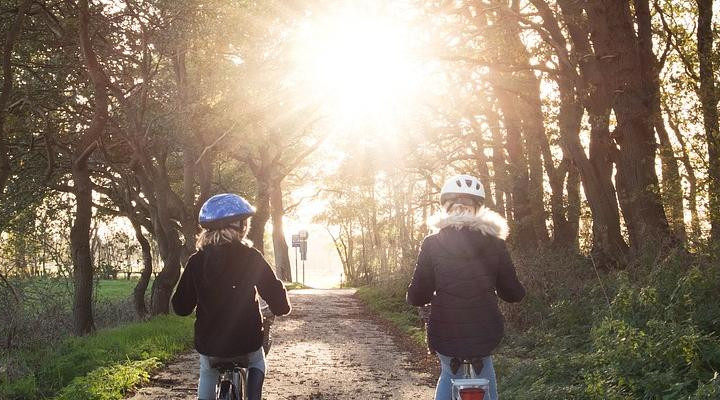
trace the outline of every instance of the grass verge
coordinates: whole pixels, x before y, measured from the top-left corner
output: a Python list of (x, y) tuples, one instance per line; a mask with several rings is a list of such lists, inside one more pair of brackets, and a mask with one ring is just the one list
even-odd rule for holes
[(151, 370), (192, 346), (193, 328), (194, 319), (172, 316), (160, 316), (148, 321), (100, 331), (87, 337), (67, 339), (54, 346), (25, 351), (18, 358), (24, 364), (17, 367), (27, 372), (21, 378), (9, 380), (6, 371), (0, 377), (0, 399), (33, 399), (55, 397), (62, 399), (117, 399), (147, 378)]
[(285, 286), (286, 290), (289, 290), (306, 289), (311, 287), (306, 286), (299, 282), (283, 282), (284, 286)]

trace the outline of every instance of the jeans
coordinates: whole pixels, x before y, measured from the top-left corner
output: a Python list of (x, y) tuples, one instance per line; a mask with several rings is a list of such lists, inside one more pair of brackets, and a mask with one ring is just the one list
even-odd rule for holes
[[(435, 400), (451, 400), (452, 396), (452, 384), (451, 379), (456, 379), (463, 378), (463, 369), (458, 369), (457, 374), (453, 374), (450, 365), (452, 358), (438, 353), (436, 353), (441, 363), (441, 372), (436, 389)], [(476, 378), (484, 378), (489, 380), (489, 387), (490, 391), (484, 400), (498, 400), (497, 383), (491, 356), (483, 358), (483, 367), (479, 374), (475, 370)]]
[[(211, 367), (210, 364), (209, 357), (204, 355), (200, 354), (200, 364), (198, 390), (198, 398), (202, 400), (215, 398), (216, 385), (219, 378), (219, 371), (216, 369)], [(262, 347), (260, 349), (248, 354), (249, 360), (248, 369), (253, 368), (260, 370), (265, 374), (266, 370), (265, 354)]]

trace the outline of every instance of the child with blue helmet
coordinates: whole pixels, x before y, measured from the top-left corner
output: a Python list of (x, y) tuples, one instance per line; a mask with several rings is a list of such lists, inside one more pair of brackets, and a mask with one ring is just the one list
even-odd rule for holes
[(248, 369), (247, 391), (249, 400), (260, 400), (266, 368), (263, 347), (263, 320), (259, 304), (259, 297), (264, 300), (274, 315), (287, 315), (291, 310), (286, 290), (260, 252), (253, 248), (245, 238), (248, 226), (248, 220), (256, 211), (243, 197), (233, 194), (218, 194), (207, 200), (200, 210), (199, 223), (203, 229), (197, 240), (197, 252), (190, 257), (172, 299), (173, 308), (178, 315), (185, 316), (191, 314), (196, 308), (195, 347), (200, 354), (200, 375), (198, 390), (198, 399), (212, 399), (215, 395), (215, 388), (219, 372), (211, 366), (211, 358), (229, 358), (244, 356), (249, 360)]

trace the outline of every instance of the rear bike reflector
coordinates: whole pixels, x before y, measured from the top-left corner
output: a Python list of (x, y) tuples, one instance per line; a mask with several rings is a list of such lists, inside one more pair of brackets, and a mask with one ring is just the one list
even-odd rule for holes
[(464, 388), (459, 390), (460, 398), (462, 400), (484, 400), (485, 391), (480, 388)]

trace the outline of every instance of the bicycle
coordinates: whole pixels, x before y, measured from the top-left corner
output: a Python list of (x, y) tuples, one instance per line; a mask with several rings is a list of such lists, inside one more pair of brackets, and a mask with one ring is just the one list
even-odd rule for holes
[[(210, 357), (210, 367), (219, 370), (219, 377), (216, 386), (216, 400), (247, 400), (247, 393), (245, 389), (247, 386), (247, 377), (249, 360), (247, 355), (227, 358), (221, 357)], [(271, 329), (275, 316), (269, 311), (269, 307), (261, 300), (261, 310), (263, 314), (263, 325), (264, 329), (263, 348), (265, 354), (268, 355), (272, 342)]]
[(247, 380), (248, 356), (240, 356), (232, 358), (222, 358), (210, 357), (210, 366), (219, 370), (220, 374), (216, 388), (216, 394), (215, 398), (218, 400), (247, 400), (247, 394), (245, 390)]
[(485, 399), (485, 395), (489, 392), (489, 380), (484, 378), (477, 378), (476, 371), (482, 371), (483, 362), (481, 358), (452, 358), (451, 367), (454, 375), (461, 366), (463, 369), (463, 378), (451, 380), (452, 384), (452, 400), (481, 400)]
[[(451, 380), (452, 386), (452, 400), (484, 400), (485, 396), (489, 391), (489, 380), (484, 378), (476, 378), (477, 375), (475, 371), (481, 371), (483, 367), (483, 363), (482, 358), (453, 358), (451, 361), (451, 368), (453, 375), (462, 367), (464, 371), (463, 378)], [(427, 329), (427, 325), (429, 320), (431, 309), (428, 305), (418, 308), (418, 313), (424, 328)], [(425, 343), (428, 345), (428, 355), (435, 352), (429, 347), (429, 343)]]

